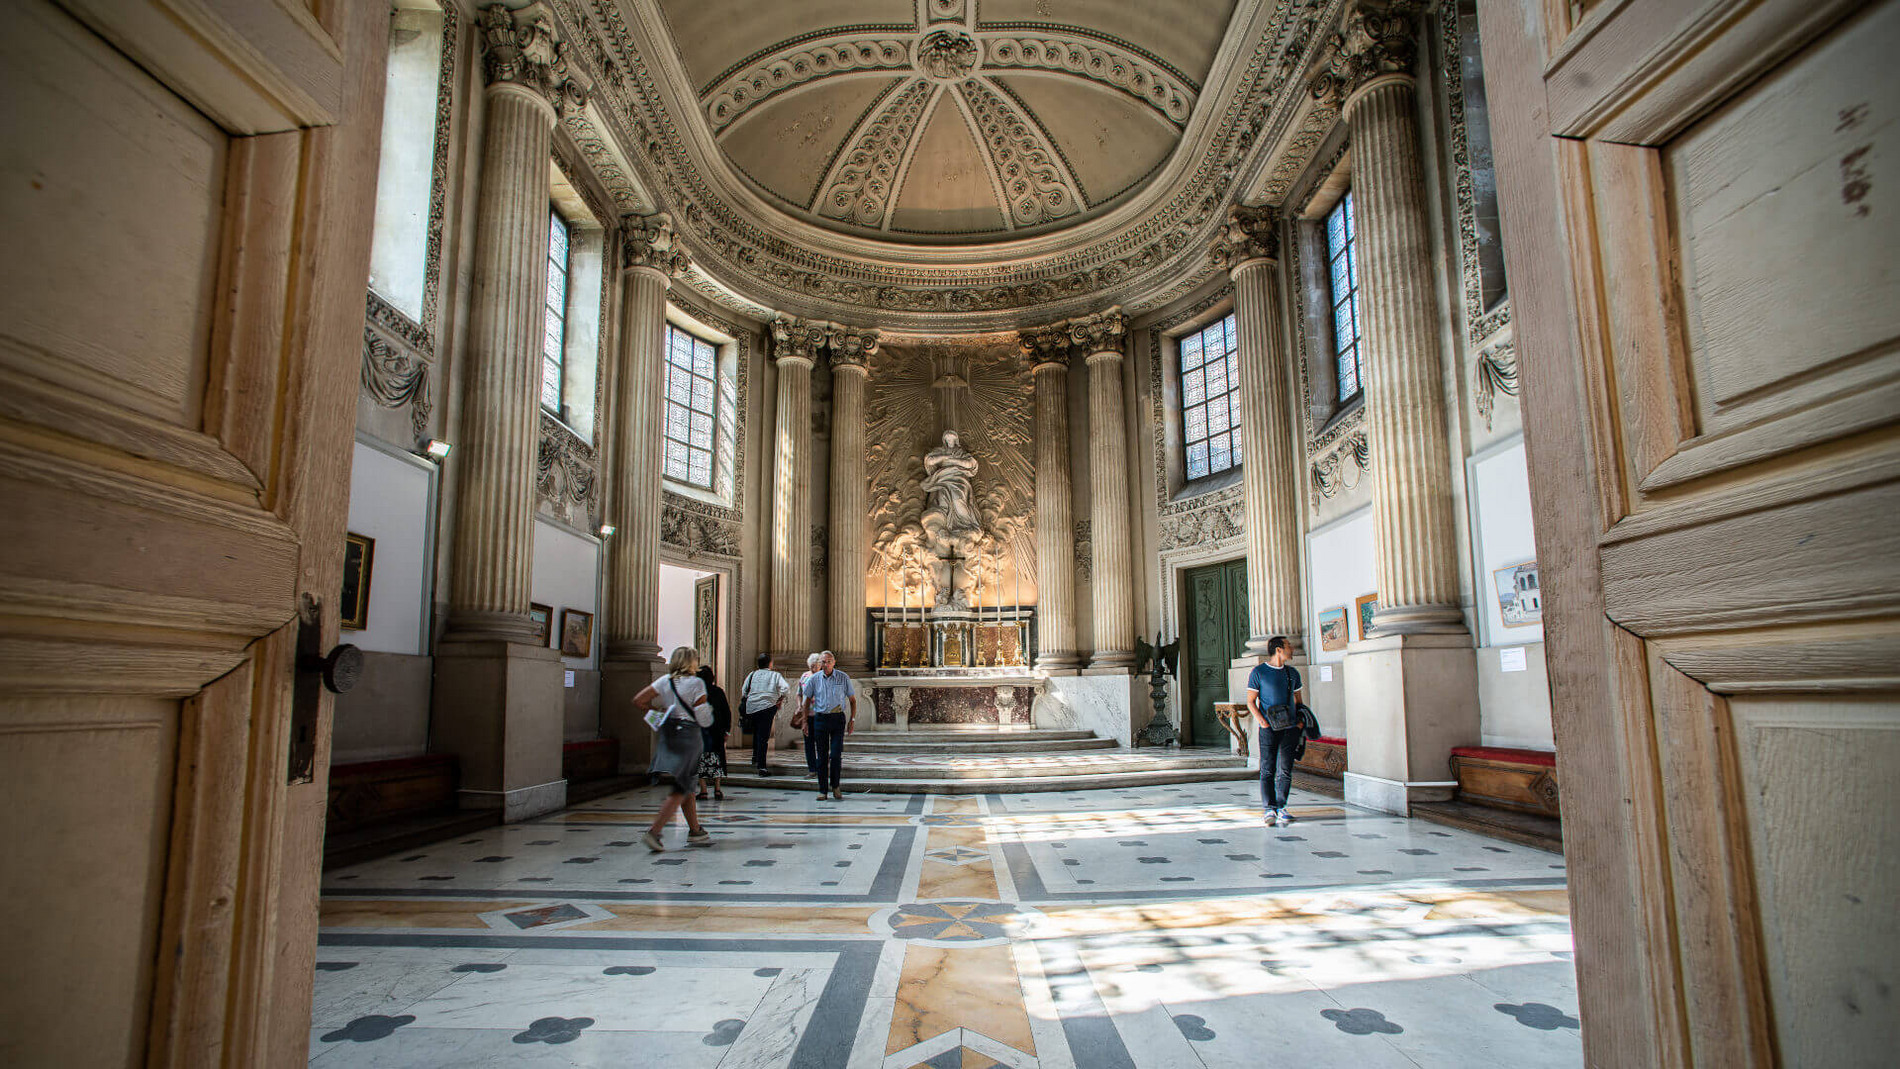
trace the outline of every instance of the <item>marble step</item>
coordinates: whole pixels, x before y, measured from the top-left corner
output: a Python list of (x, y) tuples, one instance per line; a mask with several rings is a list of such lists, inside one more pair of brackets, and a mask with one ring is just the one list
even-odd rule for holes
[(1069, 739), (1030, 741), (1016, 741), (1005, 736), (997, 739), (979, 738), (922, 742), (907, 740), (892, 740), (877, 736), (854, 735), (846, 740), (843, 748), (848, 758), (851, 754), (988, 754), (1063, 752), (1117, 748), (1116, 740), (1089, 737)]
[[(1153, 772), (1175, 773), (1246, 768), (1237, 757), (1216, 753), (1186, 755), (1179, 752), (1117, 750), (1105, 752), (981, 755), (846, 755), (842, 764), (844, 780), (897, 781), (982, 779), (1000, 782), (1036, 778), (1062, 778), (1072, 780), (1095, 776)], [(772, 778), (790, 779), (805, 775), (801, 754), (785, 751), (774, 755)]]
[(1091, 731), (1002, 727), (994, 725), (932, 725), (908, 729), (883, 727), (873, 729), (863, 727), (851, 736), (852, 740), (932, 743), (951, 742), (955, 743), (989, 741), (1033, 742), (1054, 742), (1096, 738)]
[[(1084, 776), (1062, 775), (972, 778), (900, 779), (872, 776), (854, 777), (848, 768), (842, 780), (846, 794), (949, 794), (1024, 793), (1134, 787), (1253, 779), (1257, 773), (1243, 766), (1220, 768), (1190, 768), (1102, 773)], [(799, 769), (796, 774), (785, 773), (764, 779), (751, 774), (729, 776), (725, 785), (812, 792), (816, 784)]]

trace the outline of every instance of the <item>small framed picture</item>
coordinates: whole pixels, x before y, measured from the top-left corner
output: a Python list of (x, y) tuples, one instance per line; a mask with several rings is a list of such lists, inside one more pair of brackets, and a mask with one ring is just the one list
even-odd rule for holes
[(347, 532), (344, 571), (339, 601), (341, 628), (345, 630), (366, 630), (373, 564), (374, 538)]
[(593, 613), (564, 607), (561, 614), (560, 631), (560, 650), (564, 656), (580, 658), (589, 657), (591, 650)]
[(1359, 638), (1363, 640), (1372, 636), (1374, 632), (1373, 619), (1379, 607), (1378, 594), (1374, 592), (1355, 599), (1355, 614), (1358, 620)]
[(1318, 618), (1322, 651), (1337, 651), (1346, 649), (1350, 639), (1350, 628), (1346, 607), (1340, 606), (1321, 611)]
[(1506, 627), (1523, 627), (1541, 623), (1541, 594), (1537, 561), (1533, 559), (1505, 566), (1494, 571), (1495, 592), (1499, 602), (1502, 623)]
[(531, 603), (530, 614), (531, 620), (537, 625), (541, 648), (545, 648), (550, 645), (553, 614), (553, 610), (551, 606), (538, 603)]

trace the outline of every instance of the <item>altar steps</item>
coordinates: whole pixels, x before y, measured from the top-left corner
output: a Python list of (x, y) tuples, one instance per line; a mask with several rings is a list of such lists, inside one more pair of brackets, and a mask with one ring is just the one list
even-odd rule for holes
[[(926, 793), (953, 794), (1063, 791), (1249, 779), (1254, 775), (1240, 759), (1214, 751), (1184, 751), (1176, 749), (1120, 749), (1110, 740), (1095, 739), (1085, 733), (1066, 732), (1069, 738), (1046, 739), (1032, 749), (1017, 751), (978, 750), (979, 745), (1016, 745), (995, 737), (1004, 733), (954, 732), (967, 737), (960, 742), (933, 740), (907, 748), (880, 732), (871, 750), (847, 749), (843, 763), (843, 788), (849, 793)], [(772, 754), (771, 777), (758, 777), (734, 760), (727, 785), (811, 791), (816, 787), (804, 768), (802, 750), (782, 750)], [(1089, 744), (1087, 749), (1058, 748), (1079, 742)]]
[(887, 740), (880, 737), (853, 736), (845, 741), (844, 750), (848, 761), (853, 754), (871, 755), (882, 754), (1004, 754), (1070, 752), (1115, 749), (1115, 740), (1090, 737), (1037, 741), (1018, 741), (1011, 739), (978, 739), (919, 742)]

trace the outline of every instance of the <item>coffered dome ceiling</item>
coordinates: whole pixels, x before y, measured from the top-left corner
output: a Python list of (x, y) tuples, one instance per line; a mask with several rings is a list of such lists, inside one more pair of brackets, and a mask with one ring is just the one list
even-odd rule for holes
[(534, 0), (588, 91), (561, 121), (622, 213), (667, 212), (694, 264), (686, 283), (756, 318), (783, 313), (920, 334), (1011, 329), (1121, 304), (1131, 314), (1160, 306), (1202, 285), (1220, 269), (1207, 253), (1234, 202), (1278, 204), (1331, 129), (1337, 114), (1307, 91), (1307, 79), (1332, 36), (1341, 0), (570, 0)]
[(910, 242), (964, 242), (1021, 237), (1100, 216), (1150, 181), (1179, 144), (1229, 23), (1233, 1), (1131, 3), (1126, 0), (846, 0), (762, 5), (753, 0), (662, 0), (661, 6), (706, 122), (721, 152), (752, 188), (793, 216), (834, 230)]

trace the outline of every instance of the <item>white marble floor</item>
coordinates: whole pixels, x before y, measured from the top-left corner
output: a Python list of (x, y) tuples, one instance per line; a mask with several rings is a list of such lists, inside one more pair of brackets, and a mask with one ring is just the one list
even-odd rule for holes
[(1293, 828), (1263, 828), (1251, 783), (1215, 784), (988, 796), (855, 796), (836, 803), (781, 791), (740, 791), (703, 809), (715, 844), (690, 848), (676, 825), (664, 853), (651, 854), (637, 841), (659, 795), (632, 791), (537, 821), (474, 834), (327, 874), (309, 1053), (318, 1066), (646, 1065), (834, 1069), (1300, 1066), (1534, 1067), (1582, 1064), (1561, 856), (1302, 796)]

